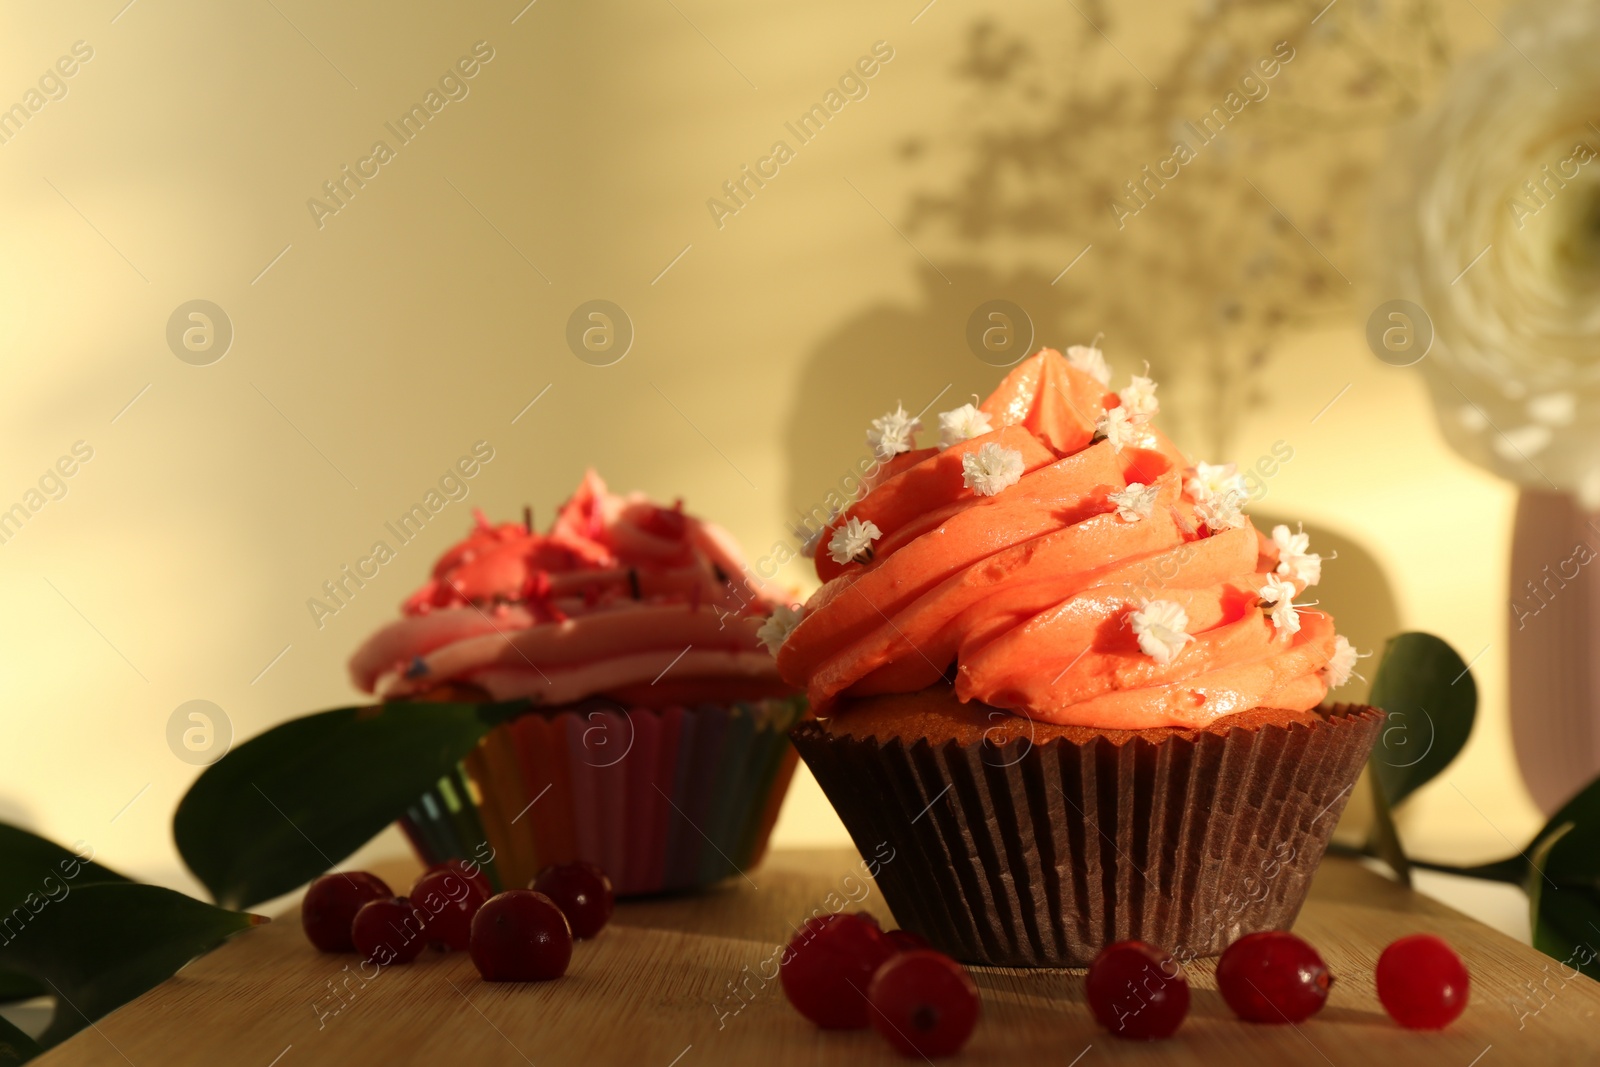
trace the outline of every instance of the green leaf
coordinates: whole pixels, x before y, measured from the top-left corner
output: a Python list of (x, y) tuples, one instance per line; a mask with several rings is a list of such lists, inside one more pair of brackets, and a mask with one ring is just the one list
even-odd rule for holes
[(43, 1050), (35, 1041), (8, 1021), (0, 1017), (0, 1067), (16, 1067), (41, 1054)]
[(0, 973), (0, 1004), (10, 1003), (48, 994), (48, 989), (42, 983), (25, 975), (6, 973)]
[(1374, 802), (1374, 822), (1369, 838), (1369, 850), (1392, 870), (1400, 882), (1408, 887), (1412, 885), (1411, 865), (1399, 838), (1389, 803), (1375, 774), (1369, 776)]
[(527, 707), (525, 701), (499, 705), (398, 703), (324, 711), (284, 723), (240, 745), (202, 773), (180, 803), (174, 817), (174, 836), (184, 861), (221, 904), (245, 908), (293, 890), (329, 869), (376, 835), (462, 760), (489, 729)]
[(35, 912), (28, 904), (5, 917), (0, 938), (0, 970), (30, 975), (43, 981), (57, 997), (56, 1012), (40, 1043), (47, 1048), (167, 979), (186, 963), (262, 918), (221, 909), (165, 888), (126, 882), (73, 885), (60, 899), (45, 899)]
[[(0, 918), (12, 917), (15, 908), (28, 904), (30, 896), (36, 903), (58, 897), (79, 885), (102, 882), (126, 882), (125, 876), (92, 861), (93, 847), (82, 842), (70, 850), (20, 828), (0, 823)], [(40, 980), (27, 975), (0, 971), (0, 1004), (49, 994), (49, 989)]]
[(1399, 806), (1410, 794), (1441, 772), (1462, 750), (1471, 732), (1477, 708), (1477, 689), (1468, 666), (1446, 642), (1428, 633), (1408, 632), (1390, 638), (1371, 687), (1370, 703), (1389, 715), (1368, 763), (1391, 809)]
[[(1600, 835), (1600, 823), (1590, 818), (1586, 823), (1568, 822), (1536, 840), (1525, 886), (1529, 897), (1534, 947), (1562, 963), (1561, 978), (1571, 978), (1567, 971), (1578, 971), (1600, 980), (1600, 880), (1594, 846)], [(1594, 791), (1593, 783), (1585, 793)]]

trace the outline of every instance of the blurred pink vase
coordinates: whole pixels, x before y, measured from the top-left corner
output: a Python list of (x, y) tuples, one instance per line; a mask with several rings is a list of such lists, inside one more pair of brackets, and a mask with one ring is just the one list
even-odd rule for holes
[(1536, 802), (1548, 815), (1600, 773), (1600, 516), (1583, 511), (1571, 495), (1548, 491), (1523, 490), (1519, 497), (1512, 546), (1509, 634), (1512, 741), (1522, 776)]

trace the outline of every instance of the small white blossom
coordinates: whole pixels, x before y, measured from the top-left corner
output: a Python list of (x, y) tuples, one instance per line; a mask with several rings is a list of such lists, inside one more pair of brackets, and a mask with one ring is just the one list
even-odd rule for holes
[(919, 419), (906, 412), (902, 403), (897, 403), (896, 410), (873, 420), (866, 438), (878, 459), (884, 460), (911, 450), (913, 437), (922, 425)]
[(991, 442), (963, 456), (963, 481), (965, 486), (982, 496), (993, 496), (1019, 481), (1024, 470), (1024, 461), (1020, 451), (1003, 447)]
[(1117, 515), (1124, 521), (1131, 522), (1150, 517), (1160, 490), (1156, 487), (1133, 481), (1122, 491), (1108, 494), (1108, 499), (1117, 506)]
[(984, 434), (991, 432), (992, 428), (989, 416), (970, 402), (952, 410), (940, 413), (938, 417), (940, 426), (940, 448), (946, 448)]
[(1241, 510), (1242, 496), (1232, 491), (1224, 494), (1197, 501), (1194, 506), (1195, 513), (1209, 530), (1216, 532), (1242, 527), (1246, 520)]
[(1131, 417), (1125, 407), (1108, 408), (1096, 422), (1096, 434), (1108, 440), (1114, 450), (1120, 452), (1124, 446), (1133, 443), (1136, 435), (1136, 420)]
[(1161, 665), (1166, 665), (1194, 638), (1185, 632), (1188, 622), (1187, 615), (1182, 606), (1174, 601), (1150, 600), (1129, 615), (1130, 624), (1142, 651)]
[(1320, 554), (1308, 552), (1309, 536), (1303, 532), (1291, 533), (1286, 525), (1280, 524), (1273, 527), (1272, 538), (1278, 549), (1278, 562), (1276, 574), (1288, 575), (1305, 585), (1312, 585), (1320, 581), (1322, 560)]
[(1344, 636), (1338, 635), (1335, 639), (1334, 653), (1321, 672), (1330, 688), (1337, 688), (1345, 684), (1354, 673), (1354, 667), (1358, 660), (1372, 653), (1359, 653)]
[(802, 619), (802, 612), (789, 605), (779, 605), (757, 630), (756, 636), (767, 648), (775, 658), (790, 634)]
[(1094, 377), (1103, 385), (1109, 385), (1111, 372), (1099, 347), (1074, 345), (1069, 347), (1066, 352), (1066, 358), (1071, 366)]
[(1130, 415), (1144, 422), (1159, 412), (1159, 402), (1155, 396), (1156, 384), (1150, 377), (1136, 375), (1131, 378), (1131, 384), (1118, 393), (1122, 406), (1127, 409)]
[(828, 544), (830, 556), (836, 563), (845, 564), (853, 561), (865, 563), (872, 559), (872, 544), (881, 534), (880, 530), (871, 520), (864, 522), (852, 516), (844, 525), (836, 529)]
[(1184, 485), (1192, 499), (1198, 502), (1214, 497), (1233, 494), (1242, 502), (1246, 494), (1243, 478), (1239, 475), (1235, 464), (1212, 464), (1201, 462), (1195, 465), (1193, 474)]
[(1278, 633), (1296, 634), (1301, 627), (1297, 610), (1292, 601), (1295, 591), (1294, 584), (1271, 574), (1259, 592), (1264, 606), (1270, 606), (1270, 615)]

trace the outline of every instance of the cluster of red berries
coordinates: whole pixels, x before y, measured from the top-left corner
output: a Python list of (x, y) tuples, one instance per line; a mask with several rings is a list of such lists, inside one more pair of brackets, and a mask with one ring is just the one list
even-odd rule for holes
[(976, 1024), (981, 1006), (977, 987), (961, 964), (934, 950), (919, 936), (906, 930), (883, 931), (871, 914), (833, 914), (809, 919), (780, 958), (780, 980), (788, 1001), (807, 1019), (824, 1029), (861, 1029), (871, 1025), (906, 1057), (952, 1055), (964, 1046)]
[[(1240, 1020), (1261, 1023), (1297, 1023), (1318, 1012), (1325, 1003), (1334, 978), (1314, 948), (1290, 932), (1272, 931), (1248, 934), (1228, 946), (1216, 966), (1217, 988)], [(1086, 980), (1086, 999), (1097, 1022), (1116, 1036), (1138, 1041), (1171, 1037), (1187, 1015), (1190, 991), (1181, 966), (1171, 955), (1141, 941), (1125, 941), (1104, 948), (1091, 965)], [(1376, 968), (1377, 993), (1387, 1012), (1403, 1028), (1441, 1030), (1461, 1014), (1468, 1000), (1469, 976), (1466, 967), (1446, 942), (1432, 935), (1418, 934), (1396, 940), (1383, 951)]]
[(615, 898), (609, 878), (595, 865), (583, 862), (546, 867), (528, 888), (496, 893), (478, 865), (452, 859), (428, 870), (415, 881), (409, 896), (396, 897), (382, 880), (367, 872), (343, 872), (322, 876), (308, 888), (300, 911), (307, 938), (322, 952), (356, 952), (379, 967), (412, 962), (428, 943), (443, 951), (468, 950), (481, 976), (488, 981), (538, 981), (561, 977), (570, 962), (573, 941), (594, 937), (612, 916)]

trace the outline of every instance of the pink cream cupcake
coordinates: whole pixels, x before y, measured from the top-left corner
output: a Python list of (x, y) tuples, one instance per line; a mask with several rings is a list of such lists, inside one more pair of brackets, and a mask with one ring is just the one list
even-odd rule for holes
[(586, 859), (607, 870), (619, 895), (696, 888), (735, 874), (759, 861), (795, 764), (786, 733), (804, 714), (804, 701), (780, 677), (756, 632), (783, 601), (753, 577), (732, 537), (715, 525), (636, 495), (613, 495), (592, 470), (544, 534), (525, 523), (490, 524), (480, 513), (474, 530), (439, 559), (428, 581), (402, 605), (402, 617), (369, 637), (349, 663), (356, 686), (388, 700), (528, 701), (529, 710), (493, 730), (455, 773), (418, 801), (401, 824), (424, 863), (494, 854), (490, 872), (505, 887), (523, 887), (545, 865)]
[(900, 410), (875, 422), (872, 438), (885, 468), (865, 493), (820, 533), (815, 566), (824, 583), (783, 637), (776, 659), (785, 680), (806, 688), (815, 715), (793, 730), (794, 742), (864, 856), (894, 849), (875, 877), (898, 921), (960, 960), (1010, 966), (1086, 966), (1106, 944), (1137, 937), (1185, 957), (1216, 955), (1241, 933), (1291, 926), (1383, 718), (1374, 708), (1327, 703), (1329, 689), (1346, 680), (1356, 656), (1327, 614), (1304, 602), (1323, 567), (1304, 536), (1281, 526), (1264, 536), (1241, 510), (1247, 494), (1232, 466), (1192, 463), (1154, 427), (1155, 384), (1140, 375), (1116, 392), (1098, 349), (1044, 350), (1017, 366), (986, 401), (941, 413), (939, 446), (916, 448), (917, 423)]

